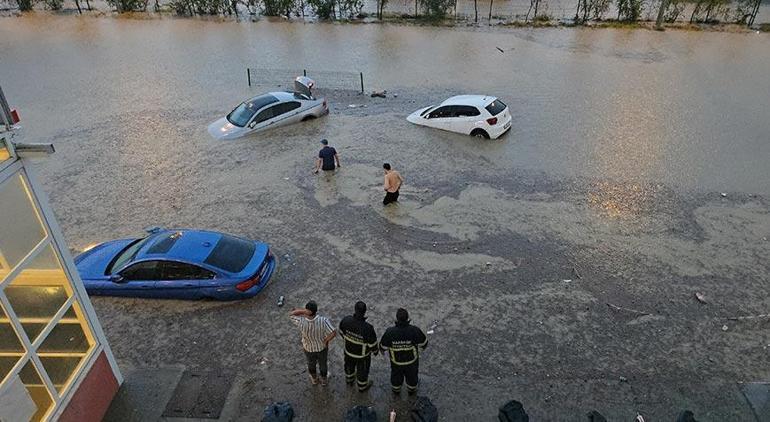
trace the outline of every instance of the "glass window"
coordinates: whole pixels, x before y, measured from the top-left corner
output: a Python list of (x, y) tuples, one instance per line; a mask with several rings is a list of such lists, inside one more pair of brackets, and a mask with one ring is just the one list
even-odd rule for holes
[(21, 358), (24, 354), (25, 350), (4, 310), (0, 306), (0, 383), (5, 379), (13, 367)]
[(276, 116), (287, 113), (291, 111), (295, 110), (301, 107), (301, 103), (295, 101), (292, 101), (280, 104), (279, 104), (274, 107)]
[(161, 275), (159, 261), (152, 260), (154, 261), (145, 261), (139, 262), (130, 266), (121, 272), (120, 274), (126, 281), (152, 280), (156, 280), (160, 279)]
[(118, 271), (133, 260), (145, 244), (151, 240), (154, 236), (149, 236), (142, 239), (138, 239), (129, 244), (125, 249), (118, 254), (116, 256), (112, 263), (108, 266), (107, 273), (113, 274), (113, 270)]
[(237, 273), (243, 270), (245, 266), (249, 263), (254, 254), (256, 247), (254, 242), (227, 235), (222, 236), (204, 262), (209, 265), (213, 266), (232, 273)]
[(485, 107), (487, 111), (489, 111), (492, 116), (495, 116), (499, 114), (507, 108), (507, 107), (503, 102), (498, 99), (497, 99)]
[(72, 291), (68, 280), (50, 244), (37, 255), (11, 282), (5, 289), (5, 293), (13, 309), (20, 321), (30, 341), (33, 342), (71, 295)]
[(31, 421), (38, 421), (42, 420), (46, 413), (53, 403), (53, 400), (34, 365), (30, 359), (24, 366), (19, 373), (19, 377), (27, 389), (32, 399), (37, 407), (37, 411), (32, 418)]
[(459, 117), (468, 117), (479, 116), (480, 114), (479, 110), (475, 107), (471, 106), (456, 106), (455, 109), (454, 116)]
[(180, 262), (172, 261), (164, 261), (162, 265), (163, 268), (162, 273), (162, 280), (185, 280), (208, 279), (214, 278), (214, 273), (198, 266)]
[(89, 336), (90, 333), (83, 323), (84, 319), (76, 302), (72, 306), (52, 330), (38, 348), (37, 353), (46, 372), (57, 390), (61, 394), (67, 386), (79, 365), (94, 344), (93, 338)]
[(7, 274), (45, 238), (46, 234), (27, 189), (26, 184), (20, 175), (15, 175), (0, 186), (0, 215), (3, 221), (0, 225), (0, 282), (4, 279)]
[(443, 118), (452, 117), (453, 109), (454, 111), (454, 106), (444, 106), (436, 109), (431, 112), (428, 116), (428, 118)]
[(234, 125), (241, 127), (244, 127), (254, 115), (255, 112), (267, 105), (278, 101), (277, 97), (267, 94), (256, 97), (242, 103), (237, 107), (227, 116), (227, 120)]
[(273, 106), (265, 109), (258, 113), (253, 122), (257, 124), (268, 120), (272, 118), (276, 115), (276, 110), (278, 106)]
[(5, 138), (0, 138), (0, 163), (11, 158), (10, 152), (7, 146)]

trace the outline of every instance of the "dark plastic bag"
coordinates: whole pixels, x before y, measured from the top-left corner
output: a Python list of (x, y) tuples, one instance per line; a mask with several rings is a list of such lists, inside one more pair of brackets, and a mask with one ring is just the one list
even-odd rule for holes
[(416, 400), (410, 411), (411, 419), (414, 422), (438, 422), (438, 410), (432, 403), (429, 398), (420, 395)]
[(677, 422), (696, 422), (698, 421), (694, 418), (694, 414), (693, 412), (688, 410), (683, 410), (679, 415), (677, 419)]
[(269, 405), (265, 408), (262, 420), (262, 422), (292, 422), (294, 415), (294, 411), (290, 403), (286, 402), (277, 402)]
[(348, 410), (344, 419), (344, 422), (377, 422), (377, 416), (376, 412), (373, 408), (359, 405)]
[(528, 422), (529, 418), (521, 403), (515, 400), (511, 400), (499, 408), (499, 412), (498, 417), (500, 422)]
[(607, 422), (607, 419), (597, 411), (593, 410), (587, 414), (588, 421), (591, 422)]

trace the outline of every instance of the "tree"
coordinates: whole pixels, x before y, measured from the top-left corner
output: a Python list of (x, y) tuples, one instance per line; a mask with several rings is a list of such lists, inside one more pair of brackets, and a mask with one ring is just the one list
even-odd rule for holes
[(434, 19), (440, 19), (445, 17), (448, 9), (452, 6), (454, 0), (419, 0), (424, 12), (429, 18)]
[(492, 15), (493, 1), (494, 0), (490, 0), (489, 11), (488, 20), (490, 21), (490, 25), (491, 23)]
[(620, 21), (633, 22), (637, 22), (641, 15), (643, 7), (643, 0), (618, 0), (617, 4), (618, 14), (617, 19)]
[(383, 11), (386, 4), (388, 0), (377, 0), (377, 16), (379, 20), (383, 20)]
[[(308, 4), (311, 8), (316, 16), (321, 19), (333, 19), (335, 16), (335, 0), (308, 0)], [(294, 1), (292, 0), (270, 0), (273, 1)]]
[(17, 2), (18, 7), (20, 11), (28, 11), (32, 10), (33, 6), (33, 0), (16, 0)]
[(115, 8), (117, 12), (121, 13), (133, 11), (140, 11), (146, 8), (146, 2), (142, 0), (105, 0), (110, 6)]
[(536, 20), (538, 15), (538, 9), (540, 5), (541, 1), (542, 0), (530, 0), (530, 5), (527, 13), (525, 17), (525, 22), (527, 22), (530, 14), (534, 7), (534, 11), (533, 20)]
[(474, 14), (475, 12), (474, 22), (478, 22), (478, 11), (477, 0), (474, 0)]
[(753, 26), (760, 6), (761, 0), (738, 0), (736, 3), (735, 13), (735, 17), (736, 23), (744, 24), (748, 26)]

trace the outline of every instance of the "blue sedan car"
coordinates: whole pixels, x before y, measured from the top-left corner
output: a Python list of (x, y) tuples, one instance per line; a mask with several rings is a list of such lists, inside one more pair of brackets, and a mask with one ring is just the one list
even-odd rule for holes
[(76, 265), (89, 295), (104, 295), (161, 298), (190, 299), (211, 298), (221, 300), (229, 300), (253, 297), (266, 286), (276, 266), (276, 261), (267, 244), (209, 231), (193, 230), (171, 230), (151, 229), (147, 237), (136, 239), (123, 239), (102, 243), (82, 253), (75, 258)]

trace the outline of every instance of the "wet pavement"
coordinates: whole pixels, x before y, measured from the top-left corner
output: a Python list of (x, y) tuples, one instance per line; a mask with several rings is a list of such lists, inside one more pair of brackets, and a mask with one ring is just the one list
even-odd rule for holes
[[(385, 359), (374, 359), (374, 388), (365, 396), (346, 389), (341, 372), (341, 347), (332, 346), (332, 384), (326, 389), (308, 385), (296, 332), (284, 316), (288, 309), (315, 298), (336, 323), (362, 298), (370, 305), (370, 320), (382, 334), (400, 305), (409, 309), (414, 322), (425, 329), (437, 319), (439, 323), (421, 360), (422, 392), (431, 397), (445, 420), (491, 420), (505, 400), (520, 399), (535, 420), (579, 420), (592, 408), (613, 420), (631, 420), (639, 411), (651, 420), (672, 420), (681, 408), (690, 408), (701, 421), (754, 421), (738, 381), (768, 381), (768, 319), (730, 320), (735, 316), (766, 314), (770, 248), (768, 108), (770, 49), (766, 35), (569, 29), (484, 31), (390, 26), (303, 25), (263, 22), (246, 24), (177, 20), (22, 18), (0, 20), (0, 81), (12, 105), (20, 109), (25, 128), (19, 138), (56, 144), (57, 154), (36, 166), (70, 246), (75, 250), (113, 237), (139, 235), (139, 228), (154, 225), (207, 228), (268, 241), (280, 258), (280, 269), (266, 290), (253, 300), (229, 303), (93, 298), (94, 305), (120, 364), (130, 368), (177, 367), (238, 373), (233, 419), (254, 420), (270, 400), (291, 400), (302, 420), (337, 420), (351, 405), (373, 403), (382, 416), (392, 407), (403, 411), (408, 403), (390, 397)], [(383, 88), (399, 96), (381, 99), (324, 89), (333, 111), (325, 118), (235, 141), (218, 143), (207, 136), (205, 125), (249, 95), (277, 87), (246, 87), (246, 66), (363, 71), (370, 89)], [(494, 142), (415, 127), (404, 120), (412, 110), (464, 91), (498, 94), (511, 108), (514, 125), (509, 134)], [(389, 160), (406, 178), (400, 205), (382, 209), (381, 163)], [(335, 175), (312, 175), (313, 159), (322, 136), (339, 150), (343, 166)], [(706, 295), (706, 305), (693, 298), (696, 291)], [(286, 307), (274, 304), (285, 294)]]

